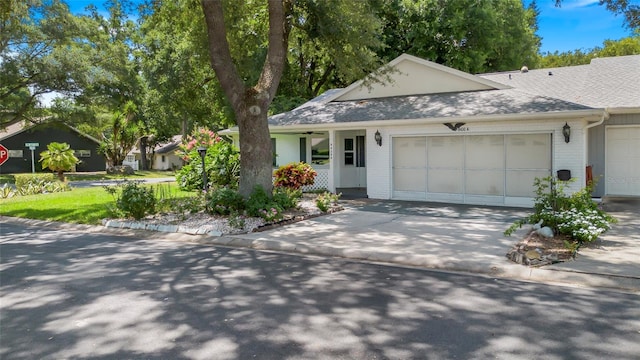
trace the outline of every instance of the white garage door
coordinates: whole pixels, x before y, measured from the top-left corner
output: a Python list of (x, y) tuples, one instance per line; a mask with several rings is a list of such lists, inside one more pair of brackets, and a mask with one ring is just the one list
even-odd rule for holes
[(606, 191), (608, 195), (617, 195), (640, 196), (640, 126), (634, 126), (632, 127), (611, 127), (607, 128), (606, 148)]
[(523, 135), (482, 135), (464, 136), (398, 137), (393, 139), (393, 197), (399, 199), (412, 199), (468, 203), (473, 204), (527, 204), (531, 201), (517, 202), (522, 198), (530, 199), (534, 196), (532, 184), (535, 178), (549, 176), (551, 167), (551, 134), (525, 134)]

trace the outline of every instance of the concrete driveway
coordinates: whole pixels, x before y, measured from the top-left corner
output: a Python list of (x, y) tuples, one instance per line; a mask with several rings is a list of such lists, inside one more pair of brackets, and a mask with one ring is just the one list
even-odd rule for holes
[(261, 249), (343, 257), (362, 260), (386, 262), (402, 265), (487, 274), (493, 276), (570, 283), (594, 286), (622, 288), (640, 291), (640, 245), (639, 230), (640, 200), (622, 202), (618, 199), (605, 200), (604, 206), (621, 221), (611, 231), (604, 235), (597, 247), (581, 250), (576, 261), (539, 268), (530, 268), (507, 261), (505, 254), (527, 231), (522, 229), (510, 237), (504, 237), (503, 232), (513, 221), (529, 214), (529, 209), (448, 204), (361, 199), (345, 201), (345, 210), (328, 216), (322, 216), (264, 232), (222, 237), (211, 239), (216, 244), (239, 246)]

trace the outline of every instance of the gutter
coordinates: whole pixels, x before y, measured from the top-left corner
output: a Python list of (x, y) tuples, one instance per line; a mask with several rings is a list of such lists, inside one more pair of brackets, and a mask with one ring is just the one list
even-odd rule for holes
[[(324, 131), (332, 129), (344, 130), (359, 129), (366, 127), (379, 127), (436, 124), (450, 122), (490, 122), (513, 121), (542, 120), (554, 120), (582, 118), (588, 120), (592, 120), (604, 121), (608, 116), (607, 112), (603, 109), (588, 109), (582, 110), (540, 113), (521, 114), (513, 115), (515, 114), (483, 115), (475, 115), (452, 117), (401, 119), (369, 120), (344, 122), (324, 122), (313, 124), (268, 125), (271, 131), (297, 132), (301, 131), (320, 130)], [(238, 133), (238, 127), (236, 126), (231, 128), (220, 131), (219, 134), (224, 134), (229, 135)]]
[(608, 114), (640, 114), (640, 107), (610, 107), (605, 109), (606, 110)]
[(334, 123), (303, 124), (279, 125), (269, 125), (270, 130), (289, 130), (294, 131), (320, 129), (326, 130), (333, 129), (361, 129), (364, 127), (384, 127), (393, 126), (416, 125), (434, 124), (450, 122), (495, 122), (510, 121), (545, 120), (573, 119), (577, 118), (596, 119), (600, 120), (608, 114), (602, 110), (589, 109), (567, 112), (536, 113), (513, 116), (513, 114), (451, 117), (428, 118), (375, 120)]
[(604, 121), (610, 117), (609, 114), (608, 109), (605, 109), (604, 113), (601, 118), (601, 119), (593, 123), (587, 125), (584, 129), (589, 129), (600, 125), (604, 123)]

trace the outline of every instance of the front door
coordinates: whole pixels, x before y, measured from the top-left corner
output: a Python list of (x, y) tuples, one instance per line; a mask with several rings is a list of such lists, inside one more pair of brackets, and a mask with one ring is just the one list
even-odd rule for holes
[(343, 139), (343, 157), (341, 163), (341, 178), (340, 187), (355, 188), (361, 188), (366, 187), (366, 166), (365, 155), (366, 151), (364, 135), (356, 135), (352, 136), (345, 136)]

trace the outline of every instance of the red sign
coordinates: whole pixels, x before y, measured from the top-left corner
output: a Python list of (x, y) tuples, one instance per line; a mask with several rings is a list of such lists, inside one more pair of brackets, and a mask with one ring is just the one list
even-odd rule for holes
[(4, 164), (8, 159), (9, 157), (7, 148), (1, 144), (0, 145), (0, 165)]

